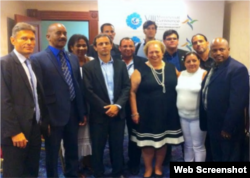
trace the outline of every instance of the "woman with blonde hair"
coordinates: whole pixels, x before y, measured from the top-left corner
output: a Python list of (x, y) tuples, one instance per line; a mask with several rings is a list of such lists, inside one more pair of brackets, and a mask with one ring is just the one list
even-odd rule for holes
[[(130, 101), (133, 121), (137, 124), (135, 129), (132, 130), (132, 135), (131, 137), (132, 141), (136, 142), (138, 146), (142, 148), (142, 153), (145, 166), (145, 170), (144, 177), (150, 177), (154, 175), (154, 177), (163, 177), (162, 163), (165, 157), (167, 147), (166, 144), (179, 144), (183, 142), (182, 132), (180, 126), (180, 122), (176, 105), (176, 92), (175, 88), (177, 83), (177, 74), (178, 72), (172, 64), (163, 62), (162, 60), (165, 49), (164, 45), (159, 41), (154, 40), (149, 42), (144, 46), (144, 51), (148, 59), (146, 63), (139, 68), (135, 70), (131, 77), (131, 84)], [(155, 156), (155, 166), (153, 170), (152, 163)]]

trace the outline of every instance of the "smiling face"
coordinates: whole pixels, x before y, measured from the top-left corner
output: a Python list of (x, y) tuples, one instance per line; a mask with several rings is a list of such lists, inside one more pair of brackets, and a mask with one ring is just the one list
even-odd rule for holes
[(216, 64), (218, 64), (222, 63), (228, 59), (229, 55), (230, 49), (228, 45), (228, 43), (225, 39), (221, 38), (216, 38), (212, 43), (210, 48), (211, 54), (211, 56), (214, 60)]
[(49, 43), (49, 45), (58, 49), (63, 49), (67, 41), (67, 32), (65, 26), (61, 24), (52, 24), (51, 26), (50, 24), (46, 37)]
[(123, 41), (122, 39), (121, 46), (120, 44), (119, 49), (122, 55), (122, 58), (127, 59), (129, 59), (133, 57), (133, 53), (135, 52), (135, 47), (134, 43), (130, 38), (129, 40), (125, 39)]
[(80, 39), (73, 45), (75, 46), (71, 46), (72, 53), (76, 55), (80, 58), (82, 58), (87, 53), (88, 47), (86, 41), (84, 39)]
[(188, 55), (185, 60), (184, 63), (185, 66), (187, 71), (190, 73), (193, 73), (197, 71), (200, 65), (200, 61), (197, 57), (196, 55), (192, 54), (190, 55)]
[(148, 47), (147, 57), (149, 61), (152, 65), (152, 63), (158, 64), (162, 62), (163, 54), (163, 53), (160, 46), (157, 44), (153, 44), (155, 43), (151, 44)]
[(29, 30), (22, 30), (18, 32), (17, 31), (16, 35), (10, 38), (12, 44), (16, 50), (18, 52), (27, 58), (29, 57), (29, 55), (33, 53), (36, 42), (35, 40), (35, 36), (34, 32), (33, 32)]

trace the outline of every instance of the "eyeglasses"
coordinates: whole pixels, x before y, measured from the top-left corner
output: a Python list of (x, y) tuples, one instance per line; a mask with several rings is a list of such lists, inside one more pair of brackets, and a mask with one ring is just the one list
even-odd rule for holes
[(175, 41), (178, 39), (176, 38), (167, 38), (164, 40), (171, 41), (171, 40)]

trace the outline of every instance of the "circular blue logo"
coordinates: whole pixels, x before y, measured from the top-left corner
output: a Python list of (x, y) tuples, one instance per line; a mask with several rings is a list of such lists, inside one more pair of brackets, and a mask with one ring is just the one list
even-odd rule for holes
[(135, 44), (140, 42), (140, 40), (137, 36), (133, 36), (131, 39), (133, 40)]
[(136, 29), (141, 26), (142, 22), (142, 20), (139, 14), (135, 13), (133, 13), (127, 17), (126, 22), (128, 26), (135, 30)]

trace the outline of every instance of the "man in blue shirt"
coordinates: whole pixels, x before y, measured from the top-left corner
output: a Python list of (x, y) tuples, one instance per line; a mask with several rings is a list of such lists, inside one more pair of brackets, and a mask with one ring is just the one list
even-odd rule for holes
[(123, 144), (125, 124), (125, 105), (129, 97), (130, 83), (126, 66), (124, 62), (119, 59), (111, 57), (112, 41), (108, 35), (104, 34), (100, 34), (95, 37), (93, 45), (98, 54), (98, 57), (84, 65), (83, 70), (84, 90), (86, 94), (86, 97), (90, 107), (89, 119), (90, 127), (90, 133), (92, 144), (92, 164), (95, 177), (104, 177), (103, 154), (107, 139), (108, 139), (111, 152), (110, 152), (112, 160), (112, 172), (111, 177), (121, 177), (123, 168)]
[(184, 55), (188, 52), (180, 49), (178, 49), (179, 39), (179, 34), (174, 30), (168, 30), (164, 32), (163, 37), (163, 43), (164, 43), (166, 47), (166, 51), (164, 55), (163, 59), (165, 62), (169, 62), (175, 65), (176, 69), (179, 71), (185, 70), (185, 68), (183, 60)]
[(49, 25), (46, 37), (50, 45), (45, 50), (31, 56), (31, 59), (34, 65), (34, 69), (38, 79), (41, 81), (45, 96), (45, 102), (49, 112), (50, 119), (48, 123), (47, 133), (44, 136), (45, 140), (46, 160), (47, 177), (58, 177), (57, 167), (58, 169), (58, 155), (60, 147), (61, 139), (63, 139), (65, 152), (65, 169), (64, 173), (65, 177), (78, 177), (78, 142), (77, 138), (78, 134), (78, 127), (86, 124), (86, 111), (83, 103), (82, 82), (80, 74), (79, 62), (76, 56), (66, 52), (64, 49), (67, 39), (67, 32), (65, 26), (59, 23)]

